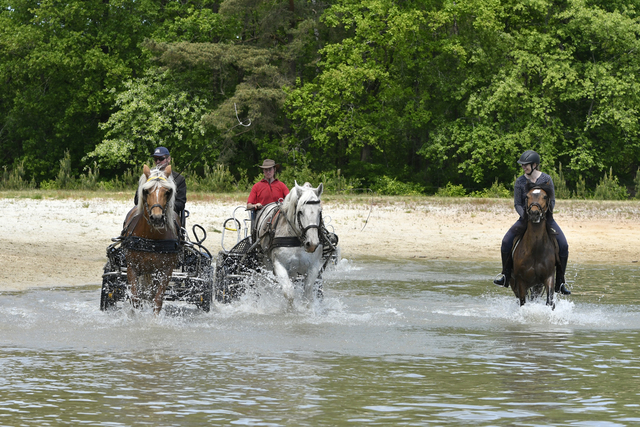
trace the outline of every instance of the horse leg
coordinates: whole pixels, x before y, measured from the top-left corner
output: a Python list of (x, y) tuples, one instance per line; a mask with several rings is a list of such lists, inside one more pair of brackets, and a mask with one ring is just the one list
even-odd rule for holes
[(524, 284), (524, 281), (520, 280), (520, 281), (515, 283), (514, 286), (514, 290), (517, 290), (516, 296), (518, 297), (520, 306), (521, 306), (525, 305), (526, 299), (527, 290)]
[(154, 314), (158, 315), (162, 308), (163, 304), (163, 297), (167, 282), (168, 282), (166, 276), (163, 272), (158, 272), (153, 279), (153, 288), (154, 293), (152, 301), (153, 301), (153, 306)]
[(273, 266), (274, 274), (275, 274), (282, 288), (284, 296), (290, 301), (292, 301), (294, 296), (294, 288), (287, 271), (280, 261), (274, 259)]
[(127, 280), (130, 288), (131, 294), (131, 303), (134, 308), (139, 309), (140, 307), (139, 286), (138, 282), (139, 278), (137, 273), (133, 267), (129, 266), (127, 269)]
[(554, 274), (552, 273), (545, 281), (545, 287), (547, 291), (547, 298), (546, 305), (552, 307), (552, 309), (555, 309), (554, 292), (555, 291)]
[(320, 269), (322, 266), (322, 259), (319, 259), (307, 272), (304, 283), (304, 296), (307, 301), (313, 301), (315, 293), (316, 283), (319, 278), (320, 273)]

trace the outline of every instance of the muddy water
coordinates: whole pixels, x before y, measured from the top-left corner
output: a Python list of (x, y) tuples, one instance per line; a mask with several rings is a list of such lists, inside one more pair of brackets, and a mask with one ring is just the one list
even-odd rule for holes
[(287, 306), (275, 289), (268, 288), (229, 306), (215, 306), (211, 313), (203, 314), (186, 305), (169, 305), (158, 319), (147, 312), (133, 312), (126, 306), (114, 313), (99, 312), (99, 286), (37, 290), (19, 293), (0, 293), (0, 425), (198, 426), (206, 424), (283, 425), (632, 425), (640, 423), (640, 299), (636, 291), (639, 276), (637, 266), (570, 266), (568, 274), (575, 294), (560, 299), (554, 312), (540, 302), (520, 308), (511, 292), (491, 284), (496, 264), (427, 262), (395, 262), (365, 259), (345, 262), (325, 278), (325, 300), (311, 306)]

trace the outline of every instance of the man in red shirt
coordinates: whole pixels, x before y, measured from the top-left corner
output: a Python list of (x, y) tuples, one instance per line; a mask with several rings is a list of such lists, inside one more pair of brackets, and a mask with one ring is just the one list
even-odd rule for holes
[(263, 171), (264, 178), (253, 186), (248, 199), (247, 206), (247, 210), (258, 210), (270, 203), (283, 199), (290, 192), (286, 185), (275, 177), (280, 165), (276, 164), (274, 160), (266, 159), (260, 167)]

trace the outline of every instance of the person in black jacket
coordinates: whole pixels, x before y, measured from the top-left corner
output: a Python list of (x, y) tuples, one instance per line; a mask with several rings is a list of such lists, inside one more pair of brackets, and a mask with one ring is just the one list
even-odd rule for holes
[[(187, 189), (185, 179), (181, 174), (175, 171), (172, 171), (172, 177), (176, 186), (176, 192), (174, 205), (174, 209), (178, 216), (178, 218), (182, 218), (182, 214), (187, 200), (186, 193), (187, 195)], [(154, 159), (157, 169), (164, 170), (171, 162), (171, 158), (169, 150), (164, 147), (157, 147), (152, 155)], [(134, 198), (134, 204), (137, 205), (138, 201), (137, 191)]]
[(513, 261), (511, 255), (514, 239), (523, 233), (527, 226), (525, 219), (526, 201), (526, 182), (549, 185), (551, 190), (550, 199), (550, 208), (547, 214), (547, 222), (556, 232), (556, 239), (558, 243), (560, 263), (556, 267), (556, 291), (566, 295), (572, 294), (565, 282), (565, 274), (568, 257), (568, 245), (566, 237), (553, 217), (553, 210), (555, 206), (554, 184), (551, 177), (538, 169), (541, 162), (539, 154), (532, 150), (526, 150), (517, 162), (522, 167), (523, 175), (518, 178), (514, 185), (514, 206), (519, 217), (515, 224), (510, 228), (504, 237), (501, 245), (502, 271), (494, 280), (495, 285), (508, 287), (511, 274)]

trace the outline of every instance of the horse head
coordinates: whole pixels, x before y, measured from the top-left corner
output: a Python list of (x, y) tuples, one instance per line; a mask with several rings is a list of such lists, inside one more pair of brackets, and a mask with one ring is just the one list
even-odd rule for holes
[(175, 197), (176, 187), (171, 174), (171, 166), (169, 165), (163, 170), (155, 169), (151, 170), (146, 164), (143, 168), (143, 174), (140, 178), (138, 192), (138, 212), (143, 215), (151, 227), (157, 229), (163, 229), (166, 227), (175, 234), (175, 213), (173, 208)]
[(308, 182), (301, 186), (295, 182), (295, 186), (287, 197), (283, 206), (290, 224), (295, 224), (296, 231), (306, 252), (314, 253), (320, 243), (318, 230), (322, 223), (322, 208), (320, 198), (323, 191), (323, 184), (321, 183), (317, 188), (313, 188)]
[(535, 223), (540, 223), (542, 219), (546, 218), (546, 214), (549, 208), (550, 201), (546, 191), (539, 187), (533, 187), (528, 192), (526, 197), (527, 203), (527, 213), (529, 220)]

